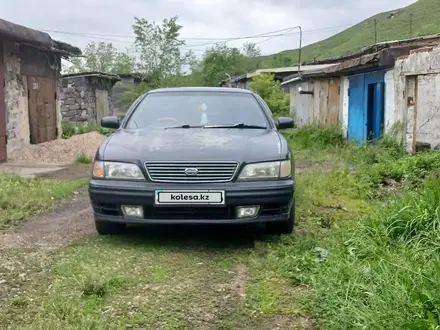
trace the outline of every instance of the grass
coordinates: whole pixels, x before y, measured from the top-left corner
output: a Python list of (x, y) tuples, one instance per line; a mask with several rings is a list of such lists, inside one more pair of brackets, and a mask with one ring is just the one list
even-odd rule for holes
[(92, 164), (93, 162), (93, 158), (89, 156), (82, 153), (80, 154), (79, 154), (76, 160), (76, 163), (79, 164)]
[(257, 329), (289, 328), (305, 322), (305, 328), (312, 328), (313, 319), (324, 329), (436, 329), (440, 322), (440, 276), (439, 233), (440, 219), (438, 173), (440, 166), (440, 152), (427, 152), (412, 156), (403, 155), (401, 148), (388, 137), (376, 145), (361, 147), (343, 144), (338, 130), (318, 130), (312, 126), (287, 133), (294, 153), (305, 159), (330, 159), (338, 165), (331, 171), (302, 173), (297, 176), (297, 233), (281, 237), (262, 237), (234, 228), (208, 231), (149, 228), (145, 231), (138, 230), (120, 237), (93, 237), (76, 243), (53, 255), (33, 258), (24, 250), (14, 250), (0, 256), (0, 264), (13, 270), (5, 272), (0, 269), (0, 277), (7, 273), (5, 285), (0, 290), (0, 327), (19, 329), (187, 329), (242, 329), (246, 327)]
[[(286, 237), (269, 252), (269, 258), (275, 260), (278, 270), (296, 286), (306, 286), (313, 290), (306, 305), (324, 329), (437, 329), (440, 325), (439, 291), (440, 263), (439, 252), (440, 188), (438, 181), (440, 166), (440, 152), (426, 152), (411, 156), (402, 154), (398, 147), (386, 139), (376, 146), (359, 147), (353, 146), (340, 146), (337, 131), (314, 131), (311, 127), (291, 134), (294, 149), (299, 148), (306, 155), (320, 150), (321, 157), (357, 165), (354, 174), (342, 168), (325, 175), (315, 173), (298, 180), (298, 186), (307, 187), (299, 193), (311, 206), (309, 210), (299, 209), (299, 215), (307, 229), (307, 235)], [(347, 212), (341, 212), (335, 216), (335, 210), (322, 207), (340, 200)], [(339, 150), (336, 157), (332, 151)], [(300, 148), (307, 143), (307, 149)]]
[[(439, 213), (438, 198), (440, 190), (436, 179), (426, 181), (423, 186), (414, 191), (408, 191), (396, 200), (382, 206), (376, 205), (376, 211), (372, 210), (354, 221), (341, 222), (324, 237), (306, 237), (290, 241), (279, 247), (278, 253), (282, 253), (287, 256), (279, 261), (279, 267), (285, 275), (294, 278), (299, 276), (301, 284), (313, 287), (314, 297), (311, 301), (311, 308), (320, 319), (320, 323), (324, 328), (347, 329), (365, 328), (372, 329), (404, 329), (412, 325), (414, 329), (433, 329), (439, 325), (439, 307), (438, 297), (440, 269), (438, 254), (438, 217)], [(328, 252), (328, 258), (323, 262), (316, 262), (316, 257), (311, 248), (312, 242)], [(297, 255), (292, 256), (294, 249)]]
[(404, 155), (403, 147), (397, 143), (392, 131), (376, 144), (370, 143), (363, 146), (359, 146), (355, 144), (346, 143), (344, 139), (342, 130), (339, 128), (319, 128), (314, 125), (307, 125), (300, 128), (283, 132), (294, 152), (295, 159), (302, 160), (328, 160), (336, 163), (344, 167), (349, 166), (361, 166), (370, 165), (378, 163), (386, 163), (398, 159)]
[(115, 130), (101, 127), (100, 125), (84, 125), (67, 122), (63, 121), (62, 124), (63, 133), (62, 138), (67, 139), (74, 135), (83, 134), (93, 132), (97, 132), (101, 134), (102, 135), (108, 136)]
[[(440, 13), (440, 8), (436, 0), (419, 0), (413, 4), (403, 8), (387, 12), (380, 13), (361, 22), (327, 39), (308, 45), (302, 49), (302, 59), (305, 61), (312, 61), (315, 59), (322, 59), (339, 56), (347, 52), (355, 51), (365, 46), (374, 44), (375, 40), (374, 26), (376, 19), (377, 25), (377, 37), (379, 42), (383, 41), (400, 40), (420, 36), (440, 33), (440, 28), (437, 23), (437, 18)], [(282, 55), (291, 59), (292, 63), (296, 63), (298, 58), (298, 50), (287, 50), (277, 54), (262, 57), (262, 67), (273, 67), (274, 57)], [(389, 18), (391, 13), (396, 13), (392, 19)]]
[(27, 218), (32, 215), (48, 208), (55, 202), (63, 198), (71, 196), (72, 192), (79, 189), (85, 185), (85, 180), (66, 180), (62, 181), (37, 178), (23, 178), (18, 176), (6, 174), (0, 174), (0, 185), (2, 188), (0, 191), (0, 228), (6, 228), (17, 224), (22, 220)]
[(259, 268), (257, 261), (253, 262), (254, 252), (236, 243), (230, 244), (223, 242), (216, 246), (208, 241), (191, 243), (184, 239), (174, 237), (167, 243), (156, 233), (145, 238), (145, 234), (137, 236), (88, 239), (70, 247), (42, 264), (40, 270), (27, 283), (18, 276), (8, 279), (8, 285), (20, 288), (17, 296), (0, 309), (0, 323), (1, 327), (13, 326), (18, 329), (124, 329), (128, 328), (165, 329), (195, 329), (204, 328), (227, 329), (240, 329), (246, 325), (254, 325), (260, 320), (283, 314), (292, 317), (299, 312), (292, 303), (296, 297), (296, 291), (276, 272), (265, 267)]

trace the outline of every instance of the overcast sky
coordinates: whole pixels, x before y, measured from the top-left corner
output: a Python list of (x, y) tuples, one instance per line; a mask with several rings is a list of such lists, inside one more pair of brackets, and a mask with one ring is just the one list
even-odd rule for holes
[[(123, 49), (129, 46), (133, 39), (131, 26), (134, 16), (143, 17), (148, 20), (157, 22), (175, 15), (179, 16), (178, 22), (183, 25), (182, 38), (227, 38), (254, 35), (301, 25), (304, 31), (303, 42), (307, 44), (326, 38), (379, 12), (391, 10), (411, 4), (414, 0), (250, 0), (155, 0), (78, 0), (74, 1), (46, 0), (0, 0), (0, 12), (1, 18), (32, 28), (68, 32), (73, 34), (50, 33), (53, 39), (61, 40), (82, 48), (90, 41), (100, 41), (113, 42), (117, 47)], [(287, 49), (297, 48), (299, 39), (298, 34), (279, 36), (267, 41), (267, 38), (248, 39), (248, 41), (258, 42), (263, 54), (275, 53)], [(207, 46), (203, 44), (214, 41), (198, 40), (187, 40), (187, 49), (191, 48), (200, 55)], [(227, 43), (231, 46), (239, 46), (244, 40)], [(98, 34), (103, 36), (90, 36), (90, 34)], [(121, 35), (125, 37), (116, 37), (111, 35)], [(74, 34), (89, 34), (80, 36)]]

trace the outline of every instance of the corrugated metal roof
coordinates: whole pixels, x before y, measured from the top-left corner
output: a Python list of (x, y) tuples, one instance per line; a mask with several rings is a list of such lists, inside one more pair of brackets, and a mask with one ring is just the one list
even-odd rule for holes
[(314, 61), (305, 62), (306, 65), (321, 64), (328, 64), (336, 62), (340, 62), (344, 60), (376, 52), (384, 48), (389, 48), (398, 47), (405, 44), (412, 43), (423, 43), (421, 44), (432, 42), (440, 39), (440, 34), (436, 34), (432, 35), (427, 35), (408, 39), (385, 41), (363, 47), (355, 51), (342, 54), (342, 55), (325, 59)]
[(277, 68), (261, 69), (257, 70), (253, 73), (247, 74), (247, 78), (250, 78), (256, 75), (263, 73), (277, 73), (294, 72), (298, 72), (298, 70), (301, 70), (301, 72), (306, 71), (317, 70), (322, 69), (328, 67), (328, 64), (322, 64), (318, 65), (309, 65), (299, 66), (285, 67)]
[[(234, 77), (231, 78), (232, 81), (238, 81), (251, 78), (262, 73), (279, 73), (294, 72), (298, 72), (298, 70), (302, 70), (300, 71), (303, 72), (314, 70), (317, 70), (326, 68), (330, 65), (328, 64), (321, 64), (317, 65), (306, 65), (287, 67), (272, 68), (264, 69), (259, 69), (253, 72)], [(221, 82), (226, 82), (230, 80), (226, 79)]]
[[(301, 80), (302, 76), (306, 76), (318, 74), (325, 73), (326, 70), (334, 66), (338, 66), (338, 62), (333, 64), (327, 64), (317, 65), (313, 66), (315, 67), (314, 69), (306, 70), (302, 70), (303, 67), (301, 67), (301, 77), (300, 77), (298, 73), (289, 76), (285, 78), (281, 84), (281, 86), (297, 81)], [(305, 66), (308, 67), (313, 67), (311, 66)]]

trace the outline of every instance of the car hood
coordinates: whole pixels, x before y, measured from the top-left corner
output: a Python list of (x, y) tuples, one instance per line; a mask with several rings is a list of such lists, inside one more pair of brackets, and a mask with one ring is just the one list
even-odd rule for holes
[(201, 128), (179, 129), (132, 130), (118, 130), (110, 137), (104, 151), (104, 160), (155, 161), (197, 161), (210, 160), (248, 162), (278, 159), (281, 155), (281, 142), (277, 131), (256, 129), (205, 129)]

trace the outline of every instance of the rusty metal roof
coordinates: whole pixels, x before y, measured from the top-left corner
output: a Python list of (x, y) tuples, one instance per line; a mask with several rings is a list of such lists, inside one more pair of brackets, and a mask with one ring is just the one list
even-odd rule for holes
[(81, 49), (60, 41), (56, 41), (51, 38), (49, 34), (4, 20), (0, 18), (0, 38), (2, 37), (9, 40), (24, 44), (44, 51), (58, 53), (65, 56), (79, 56), (82, 54)]
[[(257, 75), (264, 73), (275, 73), (298, 72), (298, 70), (301, 70), (301, 72), (304, 72), (312, 70), (317, 70), (325, 68), (329, 66), (328, 64), (322, 64), (318, 65), (305, 65), (288, 67), (272, 68), (263, 69), (259, 69), (253, 72), (234, 77), (231, 78), (232, 81), (239, 81), (245, 79), (249, 79)], [(221, 83), (219, 84), (224, 83), (229, 81), (229, 79), (225, 79), (220, 82)]]
[(324, 64), (328, 64), (342, 61), (368, 54), (375, 53), (383, 49), (388, 48), (397, 48), (406, 46), (411, 45), (415, 47), (420, 47), (433, 44), (440, 44), (440, 34), (436, 34), (432, 35), (428, 35), (408, 39), (385, 41), (363, 47), (356, 51), (343, 54), (340, 56), (314, 61), (309, 61), (304, 63), (305, 65)]

